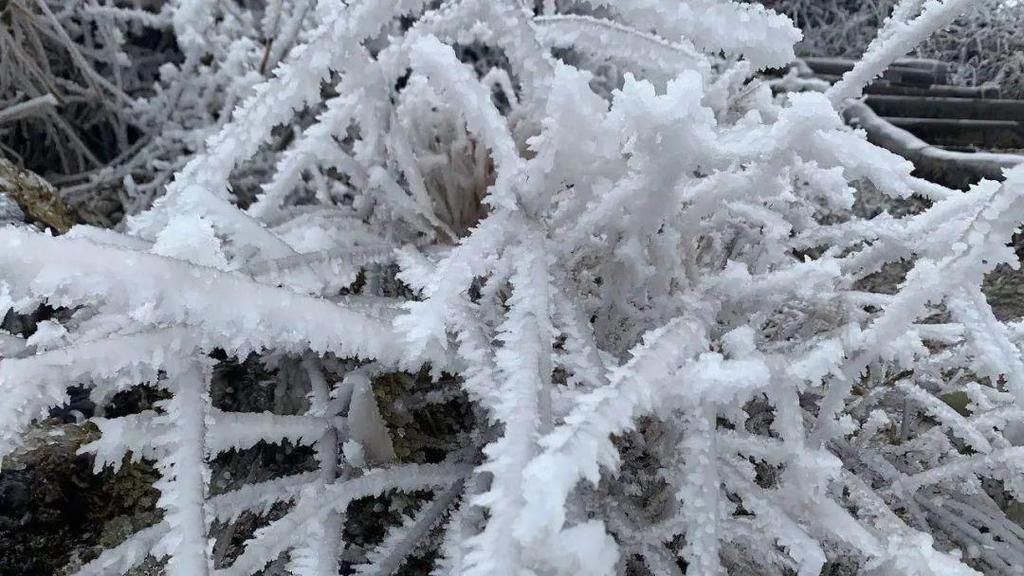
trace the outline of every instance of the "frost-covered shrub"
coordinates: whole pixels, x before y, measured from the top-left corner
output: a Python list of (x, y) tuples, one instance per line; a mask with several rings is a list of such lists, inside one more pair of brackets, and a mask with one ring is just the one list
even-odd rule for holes
[[(98, 2), (75, 1), (71, 2), (11, 0), (0, 5), (0, 132), (3, 154), (38, 169), (67, 174), (98, 169), (115, 155), (118, 144), (127, 148), (131, 123), (124, 111), (132, 102), (131, 94), (152, 81), (136, 78), (130, 68), (125, 36), (127, 27), (114, 25)], [(147, 57), (153, 52), (148, 50), (135, 56)]]
[[(827, 563), (868, 574), (1008, 574), (1024, 560), (1024, 531), (1007, 515), (1024, 497), (1018, 403), (1024, 391), (1019, 325), (996, 320), (979, 287), (986, 272), (1018, 261), (1007, 243), (1024, 216), (1024, 169), (961, 194), (911, 176), (912, 166), (844, 126), (839, 110), (891, 62), (958, 14), (964, 0), (904, 2), (858, 66), (828, 93), (773, 95), (754, 73), (792, 61), (799, 34), (788, 19), (759, 6), (714, 0), (542, 2), (537, 13), (514, 0), (318, 2), (314, 27), (176, 177), (151, 209), (129, 220), (124, 234), (80, 226), (60, 238), (11, 227), (0, 231), (0, 308), (27, 314), (43, 303), (67, 311), (24, 335), (4, 335), (0, 367), (0, 455), (15, 449), (26, 426), (63, 401), (69, 384), (88, 383), (98, 404), (144, 382), (165, 392), (152, 411), (96, 420), (102, 437), (85, 448), (101, 467), (135, 457), (157, 462), (163, 519), (76, 571), (80, 575), (122, 573), (151, 555), (165, 558), (168, 575), (250, 575), (277, 561), (293, 574), (393, 574), (411, 557), (431, 560), (435, 574), (819, 574)], [(210, 482), (222, 456), (260, 444), (311, 446), (313, 465), (225, 488)], [(248, 400), (258, 389), (212, 389), (212, 373), (229, 357), (262, 363), (299, 402), (262, 413)], [(393, 414), (435, 404), (450, 410), (469, 401), (448, 441), (419, 456)], [(929, 207), (901, 217), (856, 218), (852, 209), (863, 186), (897, 199), (919, 196)], [(237, 554), (220, 554), (210, 538), (254, 513), (267, 515)], [(234, 174), (272, 159), (255, 202), (242, 210), (230, 185)], [(358, 503), (383, 495), (412, 498), (408, 517), (358, 514)], [(173, 13), (181, 43), (200, 38), (202, 3), (182, 2)], [(877, 271), (902, 264), (909, 270), (896, 291), (870, 287)], [(316, 115), (278, 154), (275, 131), (301, 116)], [(358, 541), (373, 522), (388, 525), (369, 547)], [(486, 61), (462, 62), (458, 55), (487, 52)], [(422, 372), (434, 385), (401, 375)]]
[(313, 0), (254, 2), (230, 0), (11, 0), (0, 6), (0, 150), (12, 159), (54, 179), (90, 222), (116, 223), (121, 215), (137, 213), (150, 205), (171, 178), (230, 117), (231, 110), (269, 73), (313, 25)]
[[(1024, 33), (1020, 24), (1024, 19), (1024, 3), (1004, 0), (981, 0), (974, 3), (950, 25), (934, 33), (914, 51), (919, 55), (951, 64), (951, 82), (972, 86), (994, 83), (1001, 86), (1006, 97), (1024, 98)], [(894, 0), (769, 0), (763, 3), (790, 16), (806, 35), (799, 48), (806, 55), (858, 57), (898, 2)]]

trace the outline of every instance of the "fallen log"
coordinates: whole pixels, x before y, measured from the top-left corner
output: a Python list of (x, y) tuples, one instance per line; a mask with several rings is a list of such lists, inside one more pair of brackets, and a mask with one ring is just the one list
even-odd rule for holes
[(1018, 100), (961, 98), (944, 97), (890, 95), (871, 95), (866, 100), (868, 105), (878, 114), (884, 117), (930, 118), (948, 118), (982, 120), (1002, 120), (1024, 122), (1024, 101)]
[[(1001, 92), (998, 86), (991, 85), (968, 87), (948, 85), (912, 86), (894, 83), (884, 79), (879, 79), (866, 86), (863, 92), (867, 95), (887, 95), (925, 97), (945, 97), (969, 99), (1001, 99)], [(833, 85), (840, 80), (842, 76), (822, 74), (816, 74), (812, 76)]]
[[(886, 71), (884, 77), (892, 82), (924, 86), (936, 84), (943, 85), (948, 82), (949, 74), (949, 67), (946, 63), (934, 60), (918, 59), (899, 59)], [(834, 76), (840, 76), (853, 69), (855, 62), (851, 60), (839, 58), (826, 58), (813, 57), (801, 59), (814, 74)]]
[(997, 99), (1001, 97), (1001, 90), (996, 86), (967, 87), (944, 85), (934, 85), (927, 87), (918, 87), (892, 84), (885, 81), (877, 81), (866, 87), (865, 94), (872, 95), (892, 95), (925, 96), (985, 99)]
[(982, 120), (968, 119), (884, 117), (886, 121), (913, 134), (922, 139), (933, 144), (942, 146), (975, 147), (986, 149), (1024, 149), (1024, 131), (1019, 122), (1002, 120)]
[(919, 176), (926, 179), (952, 188), (965, 189), (982, 179), (1002, 180), (1004, 170), (1024, 163), (1024, 155), (981, 152), (958, 152), (943, 149), (925, 142), (910, 132), (892, 124), (878, 115), (864, 102), (855, 102), (846, 108), (844, 115), (846, 121), (865, 130), (870, 141), (905, 158), (913, 163)]

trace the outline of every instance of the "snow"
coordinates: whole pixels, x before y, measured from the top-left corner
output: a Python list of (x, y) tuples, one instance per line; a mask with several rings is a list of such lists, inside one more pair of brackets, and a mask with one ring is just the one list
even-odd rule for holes
[[(87, 383), (98, 402), (144, 381), (169, 393), (152, 411), (95, 421), (103, 436), (82, 448), (102, 467), (129, 457), (156, 460), (163, 520), (82, 568), (80, 575), (128, 570), (148, 552), (166, 556), (169, 575), (245, 576), (286, 554), (285, 569), (293, 574), (389, 573), (418, 551), (443, 541), (435, 572), (467, 575), (620, 574), (628, 557), (655, 571), (687, 575), (818, 573), (833, 560), (880, 573), (971, 574), (1024, 561), (1024, 537), (983, 487), (985, 478), (1021, 499), (1024, 456), (1011, 427), (1024, 400), (1023, 328), (998, 321), (979, 286), (996, 265), (1019, 265), (1009, 243), (1024, 217), (1024, 166), (961, 193), (916, 178), (911, 163), (874, 145), (844, 124), (841, 109), (892, 60), (957, 14), (961, 0), (905, 2), (862, 62), (830, 92), (773, 95), (754, 73), (790, 63), (799, 33), (787, 18), (757, 5), (719, 0), (585, 0), (571, 13), (559, 2), (544, 2), (539, 16), (517, 1), (433, 3), (323, 2), (300, 18), (275, 2), (257, 19), (265, 25), (289, 17), (298, 44), (179, 171), (161, 199), (118, 232), (78, 227), (62, 238), (14, 227), (0, 229), (2, 306), (27, 314), (44, 302), (69, 314), (42, 323), (30, 338), (4, 334), (0, 374), (0, 457), (14, 451), (26, 427), (63, 401), (69, 382)], [(473, 405), (470, 426), (437, 464), (404, 463), (391, 413), (409, 402), (440, 403), (465, 397)], [(210, 386), (214, 352), (263, 364), (303, 407), (286, 413), (229, 411), (214, 406)], [(210, 475), (218, 455), (264, 442), (313, 446), (315, 472), (272, 478), (211, 496)], [(350, 502), (395, 492), (418, 495), (374, 547), (343, 542)], [(285, 502), (292, 504), (249, 537), (237, 560), (213, 568), (214, 524)], [(206, 5), (181, 0), (170, 9), (185, 53), (203, 51)], [(915, 195), (928, 199), (916, 213), (862, 218), (854, 208), (869, 188), (899, 203)], [(881, 291), (863, 281), (886, 265), (909, 269), (902, 284)], [(503, 57), (466, 65), (456, 47), (489, 46)], [(964, 414), (944, 403), (945, 394), (963, 391), (972, 399)], [(256, 202), (242, 211), (232, 186), (258, 191)], [(400, 372), (417, 375), (407, 388), (380, 388)], [(1001, 536), (1001, 547), (970, 548), (985, 541), (976, 525)], [(929, 415), (928, 426), (913, 424), (908, 408)], [(969, 551), (962, 559), (948, 552), (951, 542)], [(579, 61), (551, 47), (579, 49)]]

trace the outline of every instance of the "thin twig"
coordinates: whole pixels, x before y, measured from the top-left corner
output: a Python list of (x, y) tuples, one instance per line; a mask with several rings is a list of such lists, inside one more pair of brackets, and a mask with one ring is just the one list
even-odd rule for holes
[(57, 106), (58, 102), (56, 98), (51, 94), (47, 94), (5, 108), (0, 111), (0, 124), (33, 115), (37, 114), (40, 108), (51, 108)]

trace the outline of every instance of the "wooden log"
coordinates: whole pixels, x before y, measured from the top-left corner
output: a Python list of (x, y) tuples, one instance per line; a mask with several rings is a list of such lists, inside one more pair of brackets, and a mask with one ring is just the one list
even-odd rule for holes
[(944, 76), (948, 78), (949, 64), (940, 60), (920, 58), (902, 58), (896, 60), (894, 64), (900, 67), (924, 69), (929, 70), (934, 70), (938, 73), (941, 72)]
[[(864, 92), (868, 95), (893, 95), (931, 97), (969, 98), (976, 99), (999, 99), (1001, 95), (1000, 87), (993, 85), (988, 85), (976, 87), (968, 87), (939, 84), (924, 86), (902, 85), (883, 78), (875, 81), (867, 86)], [(841, 76), (825, 74), (814, 74), (814, 77), (833, 84), (840, 80)]]
[(929, 87), (933, 85), (941, 85), (947, 83), (947, 77), (944, 75), (937, 75), (935, 71), (915, 68), (905, 68), (897, 66), (892, 66), (884, 72), (883, 78), (895, 84)]
[(870, 107), (861, 102), (854, 102), (844, 110), (844, 116), (847, 122), (866, 130), (869, 141), (902, 156), (913, 163), (919, 176), (937, 183), (954, 188), (965, 189), (982, 179), (1003, 180), (1003, 170), (1024, 163), (1024, 155), (977, 152), (972, 153), (949, 151), (927, 143), (909, 132), (892, 124), (876, 114)]
[(885, 81), (878, 81), (866, 87), (865, 93), (869, 95), (892, 95), (923, 96), (984, 99), (999, 99), (1001, 95), (1000, 90), (997, 86), (966, 87), (945, 85), (934, 85), (926, 87), (895, 85)]
[(903, 118), (885, 117), (885, 120), (897, 127), (905, 129), (927, 142), (942, 146), (973, 146), (986, 149), (1024, 149), (1024, 132), (1019, 122), (1000, 120), (973, 120), (938, 118)]
[[(885, 77), (895, 82), (916, 85), (944, 84), (948, 81), (949, 73), (948, 65), (940, 61), (920, 59), (900, 59), (893, 63), (885, 73)], [(828, 58), (808, 57), (801, 61), (816, 74), (835, 76), (839, 77), (852, 69), (856, 63), (852, 60), (837, 58)]]
[[(875, 81), (875, 83), (887, 83), (902, 86), (926, 89), (935, 85), (945, 85), (943, 80), (938, 79), (928, 72), (915, 69), (905, 68), (890, 68), (885, 71), (880, 79)], [(818, 77), (834, 83), (838, 81), (842, 78), (842, 73), (835, 74), (818, 71), (813, 71), (813, 74)]]
[[(848, 58), (826, 57), (805, 57), (800, 60), (813, 70), (828, 73), (844, 73), (852, 69), (857, 61)], [(940, 71), (949, 69), (949, 65), (941, 60), (918, 58), (899, 58), (892, 64), (897, 67)]]
[(1024, 101), (1014, 100), (891, 95), (870, 95), (865, 102), (878, 114), (885, 117), (948, 118), (984, 120), (999, 120), (1024, 122)]

